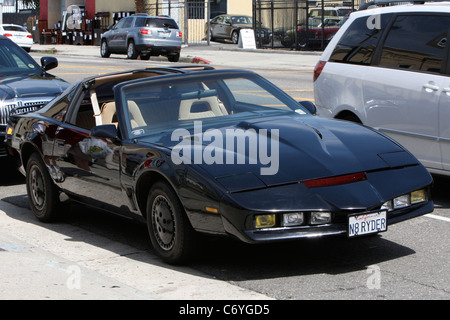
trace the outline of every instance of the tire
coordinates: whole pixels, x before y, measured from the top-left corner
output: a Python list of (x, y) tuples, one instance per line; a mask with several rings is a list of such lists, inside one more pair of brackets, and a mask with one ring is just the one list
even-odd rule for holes
[(26, 178), (26, 185), (30, 206), (37, 219), (43, 222), (48, 222), (55, 221), (59, 213), (60, 206), (59, 193), (41, 157), (37, 153), (33, 153), (27, 163)]
[(100, 51), (101, 55), (101, 57), (105, 58), (109, 58), (111, 54), (111, 52), (109, 50), (108, 45), (106, 40), (103, 40), (101, 43)]
[(170, 62), (178, 62), (180, 57), (180, 53), (175, 54), (177, 55), (168, 55), (167, 57)]
[(183, 207), (177, 196), (170, 186), (162, 182), (157, 182), (151, 189), (147, 201), (146, 214), (148, 230), (152, 245), (160, 257), (166, 262), (172, 264), (179, 264), (187, 261), (193, 255), (197, 240), (197, 236), (195, 231), (190, 224)]
[(239, 39), (239, 35), (237, 31), (233, 31), (231, 35), (231, 39), (233, 43), (234, 44), (238, 44)]
[(213, 36), (213, 31), (211, 28), (210, 33), (209, 41), (210, 40), (211, 41), (215, 41), (215, 38)]
[(130, 59), (137, 59), (137, 58), (139, 54), (136, 49), (135, 44), (133, 40), (130, 40), (127, 47), (127, 58)]

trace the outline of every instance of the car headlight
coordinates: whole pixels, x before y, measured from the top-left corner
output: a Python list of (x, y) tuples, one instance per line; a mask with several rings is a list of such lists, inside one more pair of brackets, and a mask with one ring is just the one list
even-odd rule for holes
[(421, 189), (412, 192), (395, 198), (384, 203), (380, 208), (386, 210), (391, 211), (397, 209), (403, 208), (422, 202), (427, 201), (428, 198), (426, 189)]
[(311, 212), (311, 224), (314, 225), (322, 224), (326, 224), (331, 222), (331, 213), (329, 212)]
[(287, 213), (283, 214), (283, 226), (287, 227), (290, 226), (297, 226), (303, 224), (304, 220), (304, 216), (303, 212), (295, 212), (293, 213)]
[(258, 228), (265, 228), (274, 227), (276, 224), (276, 215), (274, 214), (265, 214), (261, 215), (256, 215), (255, 218), (255, 227)]

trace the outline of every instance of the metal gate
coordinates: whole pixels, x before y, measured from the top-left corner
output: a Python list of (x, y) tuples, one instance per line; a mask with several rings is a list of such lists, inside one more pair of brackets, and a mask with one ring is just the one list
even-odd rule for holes
[(271, 30), (271, 42), (261, 43), (261, 37), (257, 43), (257, 47), (276, 48), (286, 48), (296, 50), (323, 50), (340, 27), (345, 21), (347, 16), (354, 10), (354, 1), (310, 0), (253, 0), (253, 12), (254, 28), (265, 28)]
[(208, 45), (209, 43), (205, 30), (209, 30), (210, 29), (205, 27), (209, 22), (209, 16), (210, 4), (208, 0), (186, 0), (182, 1), (178, 0), (157, 0), (153, 3), (147, 3), (146, 8), (146, 12), (151, 15), (167, 15), (171, 17), (176, 21), (183, 33), (183, 43), (190, 45)]

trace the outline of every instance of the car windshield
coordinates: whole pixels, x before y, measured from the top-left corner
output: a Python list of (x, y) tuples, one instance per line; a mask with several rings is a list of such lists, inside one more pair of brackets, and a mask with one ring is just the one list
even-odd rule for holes
[(0, 42), (0, 76), (6, 76), (26, 74), (37, 74), (42, 72), (39, 66), (24, 50), (17, 46), (10, 40), (6, 39), (2, 39)]
[(127, 109), (124, 114), (128, 115), (127, 125), (130, 136), (137, 136), (152, 131), (192, 124), (194, 120), (208, 121), (212, 120), (235, 121), (243, 117), (261, 117), (278, 113), (295, 112), (303, 115), (308, 113), (296, 101), (266, 80), (259, 76), (251, 73), (237, 76), (224, 73), (220, 75), (220, 80), (216, 74), (197, 76), (192, 76), (181, 79), (174, 79), (163, 81), (146, 80), (131, 84), (125, 84), (121, 90), (122, 104)]

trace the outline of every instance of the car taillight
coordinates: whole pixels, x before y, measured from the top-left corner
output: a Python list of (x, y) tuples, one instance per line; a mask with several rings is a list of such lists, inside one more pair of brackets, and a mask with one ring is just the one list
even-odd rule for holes
[(26, 36), (28, 37), (26, 38), (32, 38), (34, 37), (30, 34)]
[(177, 32), (176, 36), (178, 37), (182, 37), (182, 32)]
[(319, 60), (316, 65), (314, 69), (313, 82), (315, 82), (320, 75), (326, 63), (326, 61)]
[(141, 34), (147, 35), (151, 35), (151, 33), (152, 35), (151, 30), (145, 29), (141, 29), (139, 30)]
[(7, 37), (11, 37), (14, 35), (7, 33), (5, 34), (3, 34), (3, 36)]

